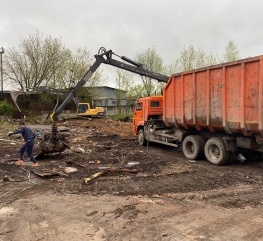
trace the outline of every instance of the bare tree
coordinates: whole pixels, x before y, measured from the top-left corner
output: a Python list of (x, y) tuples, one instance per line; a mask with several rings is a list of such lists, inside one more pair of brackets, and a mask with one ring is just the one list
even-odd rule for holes
[(51, 80), (54, 76), (59, 68), (63, 65), (64, 59), (68, 50), (63, 46), (60, 39), (54, 38), (50, 36), (45, 37), (37, 32), (36, 34), (30, 35), (25, 38), (21, 39), (21, 42), (18, 48), (13, 47), (7, 51), (5, 62), (5, 73), (12, 82), (16, 85), (23, 91), (30, 88), (35, 88), (42, 84), (47, 85)]
[[(67, 51), (64, 60), (63, 64), (60, 69), (58, 69), (55, 76), (56, 80), (57, 81), (51, 81), (52, 87), (63, 88), (70, 88), (74, 87), (77, 83), (83, 76), (84, 74), (93, 63), (96, 59), (91, 58), (90, 52), (86, 49), (78, 49), (76, 53), (77, 54), (72, 53), (71, 51)], [(102, 79), (102, 71), (98, 70), (92, 75), (92, 76), (86, 84), (85, 86), (97, 86), (101, 83)]]
[[(78, 49), (75, 55), (61, 43), (61, 39), (50, 37), (37, 32), (22, 39), (18, 48), (13, 47), (8, 50), (5, 56), (5, 74), (20, 90), (24, 91), (27, 89), (34, 89), (39, 86), (42, 85), (54, 88), (69, 88), (74, 87), (77, 82), (82, 78), (84, 74), (95, 59), (91, 59), (89, 51), (85, 49)], [(101, 71), (97, 71), (92, 77), (86, 85), (91, 86), (97, 85), (101, 79)]]

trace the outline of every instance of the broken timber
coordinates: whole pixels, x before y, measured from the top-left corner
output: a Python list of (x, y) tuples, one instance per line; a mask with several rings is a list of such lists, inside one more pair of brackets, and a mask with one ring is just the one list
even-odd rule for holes
[(35, 168), (31, 170), (33, 173), (41, 177), (45, 177), (58, 176), (66, 176), (68, 175), (61, 172), (54, 170), (39, 168)]
[(107, 173), (118, 172), (124, 172), (135, 173), (139, 172), (135, 169), (129, 169), (117, 168), (113, 168), (111, 169), (106, 169), (101, 171), (94, 174), (90, 177), (86, 178), (84, 178), (84, 182), (87, 184), (92, 180), (96, 179), (98, 177), (103, 175)]

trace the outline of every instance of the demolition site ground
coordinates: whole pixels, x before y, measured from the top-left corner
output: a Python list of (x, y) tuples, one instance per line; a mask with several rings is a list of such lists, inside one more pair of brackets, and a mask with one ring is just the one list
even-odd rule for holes
[[(54, 154), (38, 160), (40, 167), (31, 167), (29, 162), (22, 166), (17, 166), (15, 162), (19, 156), (19, 148), (23, 144), (23, 140), (17, 136), (7, 137), (7, 132), (16, 128), (16, 122), (0, 121), (0, 130), (0, 241), (69, 240), (73, 241), (92, 240), (110, 240), (114, 241), (129, 240), (263, 240), (263, 192), (262, 188), (263, 162), (248, 162), (243, 159), (237, 160), (229, 165), (223, 166), (215, 166), (204, 160), (191, 161), (185, 158), (180, 148), (169, 147), (150, 143), (148, 147), (140, 147), (132, 133), (132, 122), (124, 122), (107, 119), (73, 119), (59, 122), (58, 127), (68, 128), (70, 148), (60, 154)], [(49, 129), (50, 125), (38, 125), (38, 128)], [(39, 151), (36, 140), (35, 154)], [(97, 173), (97, 177), (92, 176)]]

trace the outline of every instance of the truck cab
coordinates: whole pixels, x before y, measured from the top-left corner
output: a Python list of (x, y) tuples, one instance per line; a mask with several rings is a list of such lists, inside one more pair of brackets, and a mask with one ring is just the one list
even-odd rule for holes
[(138, 135), (139, 131), (144, 128), (144, 125), (148, 120), (153, 119), (162, 119), (163, 111), (163, 96), (151, 96), (149, 97), (139, 98), (136, 103), (134, 111), (133, 124), (133, 131), (134, 135)]

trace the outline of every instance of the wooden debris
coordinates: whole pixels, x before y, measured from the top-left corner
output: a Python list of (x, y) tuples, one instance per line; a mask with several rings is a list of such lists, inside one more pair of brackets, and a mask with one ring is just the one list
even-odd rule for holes
[(34, 169), (33, 168), (32, 172), (37, 175), (41, 177), (47, 177), (60, 175), (61, 173), (58, 172), (53, 170), (38, 168)]
[(129, 152), (126, 157), (122, 156), (121, 161), (118, 157), (116, 158), (120, 161), (119, 165), (114, 167), (115, 166), (110, 165), (108, 168), (94, 174), (90, 177), (86, 178), (84, 178), (84, 181), (86, 184), (92, 180), (96, 178), (105, 174), (105, 173), (120, 172), (124, 172), (135, 173), (139, 172), (135, 169), (131, 169), (123, 168), (122, 167), (126, 161), (128, 157), (131, 152)]
[(5, 235), (12, 232), (16, 230), (17, 229), (7, 229), (5, 230), (0, 232), (0, 235)]
[(78, 169), (74, 167), (65, 167), (64, 170), (65, 173), (68, 174), (74, 173), (78, 172)]
[(136, 169), (129, 169), (123, 168), (119, 168), (117, 169), (110, 169), (106, 171), (111, 172), (119, 172), (134, 173), (138, 173), (138, 170)]
[(105, 174), (105, 173), (120, 172), (124, 172), (135, 173), (139, 172), (135, 169), (131, 169), (119, 168), (113, 168), (109, 169), (106, 169), (101, 171), (94, 174), (90, 177), (86, 178), (84, 178), (84, 181), (86, 184), (92, 180), (96, 178)]
[(96, 178), (105, 174), (108, 170), (103, 170), (94, 174), (90, 177), (88, 178), (84, 178), (84, 181), (86, 184), (92, 180)]
[(20, 176), (19, 177), (15, 176), (11, 176), (13, 177), (5, 175), (2, 180), (6, 182), (21, 182), (26, 180), (26, 179)]
[(72, 161), (67, 161), (65, 162), (69, 165), (81, 166), (79, 167), (87, 168), (87, 165), (85, 165), (75, 161), (74, 162)]
[(98, 160), (96, 161), (89, 161), (89, 164), (100, 164), (100, 161)]

